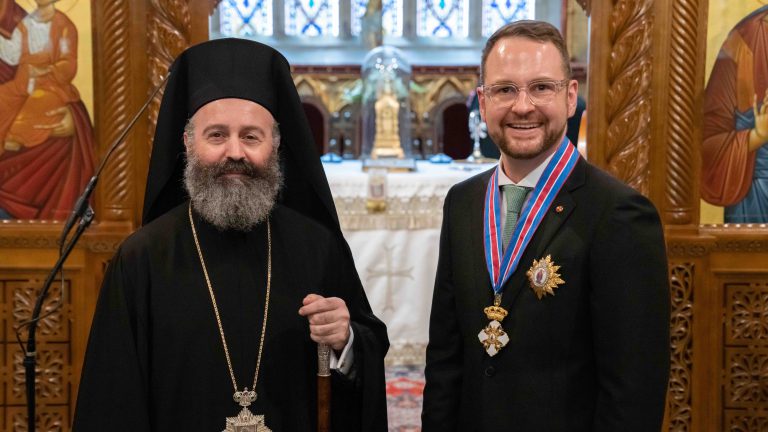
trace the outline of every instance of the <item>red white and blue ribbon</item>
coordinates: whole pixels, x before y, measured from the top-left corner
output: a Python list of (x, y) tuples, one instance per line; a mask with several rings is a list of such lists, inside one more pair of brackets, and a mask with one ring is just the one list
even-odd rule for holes
[(494, 292), (500, 294), (506, 281), (516, 270), (522, 255), (549, 208), (578, 161), (579, 155), (575, 148), (568, 139), (564, 138), (543, 172), (530, 197), (525, 203), (509, 244), (504, 254), (502, 254), (501, 215), (501, 196), (499, 191), (498, 178), (501, 165), (492, 173), (487, 186), (484, 215), (484, 247), (487, 266)]

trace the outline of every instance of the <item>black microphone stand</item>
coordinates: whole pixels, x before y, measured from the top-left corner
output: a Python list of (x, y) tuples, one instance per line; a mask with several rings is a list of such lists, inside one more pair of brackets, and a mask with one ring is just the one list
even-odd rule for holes
[[(72, 212), (65, 223), (60, 238), (60, 256), (47, 277), (38, 296), (30, 319), (19, 326), (28, 325), (28, 334), (27, 347), (24, 353), (23, 364), (25, 368), (26, 393), (27, 397), (28, 431), (35, 432), (35, 416), (36, 334), (37, 325), (40, 319), (43, 303), (54, 279), (83, 233), (93, 220), (95, 213), (88, 203), (98, 181), (100, 175), (111, 155), (124, 140), (128, 133), (146, 110), (153, 99), (168, 79), (168, 73), (154, 90), (144, 104), (124, 130), (111, 146), (75, 204)], [(78, 220), (78, 225), (68, 242), (66, 240)]]

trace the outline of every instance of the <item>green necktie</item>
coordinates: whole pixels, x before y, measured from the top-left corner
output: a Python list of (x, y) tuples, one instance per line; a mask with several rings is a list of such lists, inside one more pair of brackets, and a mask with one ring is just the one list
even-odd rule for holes
[(503, 233), (503, 248), (506, 249), (516, 225), (519, 215), (530, 188), (508, 184), (506, 185), (502, 185), (502, 191), (504, 195), (506, 203), (506, 215)]

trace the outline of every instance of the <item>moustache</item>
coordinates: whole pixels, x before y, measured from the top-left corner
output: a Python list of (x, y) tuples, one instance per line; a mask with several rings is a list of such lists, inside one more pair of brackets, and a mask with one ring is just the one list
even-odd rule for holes
[(253, 178), (261, 177), (261, 173), (258, 167), (248, 161), (228, 159), (224, 161), (216, 163), (210, 167), (214, 178), (218, 178), (225, 175), (234, 174), (242, 175)]

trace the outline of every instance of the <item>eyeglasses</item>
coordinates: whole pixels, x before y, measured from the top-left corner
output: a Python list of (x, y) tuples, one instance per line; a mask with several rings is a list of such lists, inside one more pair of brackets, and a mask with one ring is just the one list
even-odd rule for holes
[(517, 102), (521, 92), (527, 93), (528, 100), (532, 104), (538, 106), (550, 104), (558, 93), (571, 81), (566, 79), (561, 81), (549, 80), (542, 80), (530, 82), (522, 88), (516, 84), (512, 83), (499, 83), (486, 86), (483, 86), (484, 95), (487, 95), (494, 104), (500, 106), (512, 106)]

